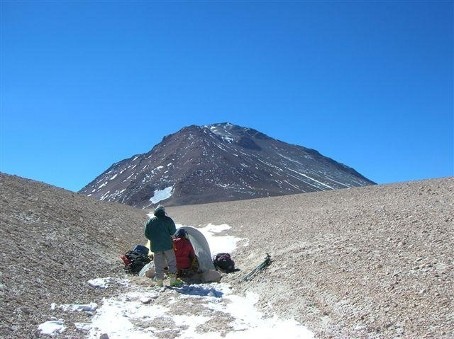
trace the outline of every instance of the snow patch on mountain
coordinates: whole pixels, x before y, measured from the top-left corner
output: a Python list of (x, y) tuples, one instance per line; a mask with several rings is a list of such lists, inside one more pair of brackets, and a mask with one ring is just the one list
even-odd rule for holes
[(150, 198), (150, 201), (154, 204), (156, 204), (171, 197), (173, 192), (173, 186), (168, 186), (170, 187), (167, 187), (162, 190), (155, 190), (154, 193), (153, 197)]

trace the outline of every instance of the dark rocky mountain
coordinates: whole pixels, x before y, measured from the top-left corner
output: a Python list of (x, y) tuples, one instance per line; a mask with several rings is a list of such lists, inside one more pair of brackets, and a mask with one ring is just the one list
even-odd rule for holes
[(376, 184), (351, 168), (322, 155), (317, 151), (296, 145), (292, 145), (272, 138), (251, 128), (246, 128), (227, 123), (186, 127), (175, 133), (167, 136), (148, 153), (137, 155), (114, 164), (79, 192), (103, 201), (118, 202), (141, 208), (146, 208), (161, 202), (168, 206), (239, 200), (363, 186)]

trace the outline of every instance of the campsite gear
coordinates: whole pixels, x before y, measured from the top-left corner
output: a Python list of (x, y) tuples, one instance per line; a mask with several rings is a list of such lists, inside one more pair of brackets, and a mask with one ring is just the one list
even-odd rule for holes
[[(187, 237), (190, 241), (194, 249), (197, 259), (198, 268), (197, 272), (189, 278), (183, 278), (190, 283), (202, 283), (219, 282), (221, 279), (221, 274), (215, 270), (213, 263), (209, 245), (204, 235), (199, 230), (194, 227), (190, 226), (183, 226), (179, 229), (184, 229), (187, 233)], [(151, 248), (150, 242), (147, 242), (147, 248)], [(150, 251), (150, 253), (154, 253)]]
[(189, 278), (195, 274), (195, 272), (193, 270), (189, 269), (178, 269), (177, 272), (177, 277), (180, 278)]
[(216, 269), (226, 273), (234, 272), (235, 270), (235, 264), (229, 253), (217, 253), (213, 258), (213, 263)]
[(200, 274), (200, 278), (201, 282), (220, 282), (221, 278), (221, 274), (218, 271), (214, 270), (209, 270)]
[(147, 254), (146, 255), (140, 252), (138, 252), (133, 249), (134, 250), (127, 251), (124, 255), (120, 256), (124, 264), (124, 269), (127, 273), (134, 274), (139, 274), (143, 267), (151, 261)]
[[(197, 257), (194, 257), (189, 268), (181, 269), (177, 269), (177, 277), (180, 278), (189, 278), (198, 273), (203, 273), (199, 270), (199, 266)], [(177, 258), (177, 267), (179, 266), (178, 263), (178, 255)]]
[(200, 231), (193, 227), (189, 226), (183, 226), (179, 229), (184, 229), (187, 233), (187, 237), (190, 241), (194, 249), (196, 256), (198, 260), (199, 267), (199, 271), (204, 272), (210, 270), (215, 270), (213, 263), (209, 245), (204, 235)]
[(194, 249), (197, 258), (198, 268), (197, 273), (193, 275), (189, 278), (185, 278), (182, 280), (192, 283), (202, 283), (219, 282), (221, 279), (221, 275), (214, 267), (210, 250), (210, 247), (204, 235), (196, 228), (189, 226), (183, 226), (178, 229), (184, 229), (187, 233), (187, 237), (190, 241)]
[(257, 266), (249, 273), (243, 278), (243, 281), (247, 281), (252, 280), (252, 279), (258, 272), (262, 271), (271, 264), (272, 260), (271, 261), (271, 256), (267, 253), (265, 258), (263, 262), (262, 262)]
[(141, 270), (138, 275), (141, 277), (155, 278), (155, 272), (154, 263), (155, 262), (151, 261), (149, 263), (144, 266)]
[(184, 283), (183, 281), (176, 277), (176, 274), (169, 274), (170, 280), (170, 286), (173, 287), (179, 287), (183, 285)]
[(196, 257), (194, 257), (192, 261), (190, 269), (195, 272), (199, 271), (199, 265), (198, 258)]
[(149, 248), (145, 247), (147, 246), (142, 245), (138, 244), (140, 245), (136, 245), (133, 249), (133, 251), (140, 253), (142, 253), (144, 255), (148, 256), (149, 252)]

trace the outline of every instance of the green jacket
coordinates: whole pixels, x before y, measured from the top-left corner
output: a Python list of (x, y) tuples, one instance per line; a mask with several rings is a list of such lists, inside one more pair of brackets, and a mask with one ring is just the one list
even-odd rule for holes
[(173, 249), (173, 242), (171, 236), (175, 234), (176, 228), (174, 221), (169, 217), (165, 215), (152, 217), (145, 225), (145, 237), (150, 240), (151, 246), (150, 250), (153, 252), (159, 252), (168, 250)]

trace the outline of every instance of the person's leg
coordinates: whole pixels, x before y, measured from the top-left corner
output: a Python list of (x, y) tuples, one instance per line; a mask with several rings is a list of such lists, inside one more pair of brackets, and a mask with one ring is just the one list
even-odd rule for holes
[(154, 254), (154, 258), (155, 274), (155, 278), (158, 286), (162, 286), (163, 285), (164, 273), (164, 269), (166, 261), (166, 259), (165, 252), (155, 252)]
[(167, 262), (168, 270), (169, 274), (176, 274), (177, 270), (175, 253), (173, 249), (163, 252)]
[(177, 268), (176, 263), (176, 259), (175, 254), (173, 249), (164, 252), (166, 257), (168, 268), (169, 268), (170, 286), (181, 286), (184, 282), (176, 278)]

